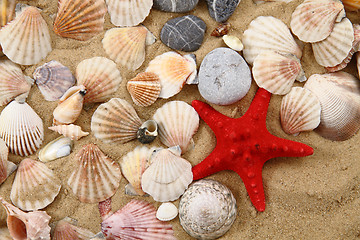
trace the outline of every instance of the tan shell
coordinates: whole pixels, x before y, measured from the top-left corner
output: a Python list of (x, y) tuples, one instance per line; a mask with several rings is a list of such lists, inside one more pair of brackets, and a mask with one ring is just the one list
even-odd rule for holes
[(88, 230), (77, 226), (75, 220), (68, 217), (65, 218), (57, 222), (52, 235), (53, 239), (54, 240), (88, 240), (92, 237), (96, 235), (95, 234)]
[(73, 141), (70, 139), (62, 136), (50, 142), (43, 148), (39, 151), (39, 153), (38, 157), (40, 161), (45, 162), (49, 162), (56, 159), (67, 156), (70, 154), (73, 147)]
[(344, 6), (344, 8), (348, 11), (356, 11), (360, 9), (360, 1), (358, 0), (342, 0), (342, 2)]
[(59, 0), (58, 12), (54, 22), (53, 28), (55, 33), (63, 37), (73, 38), (74, 39), (84, 41), (88, 40), (103, 31), (104, 19), (107, 9), (104, 0)]
[(15, 11), (16, 1), (14, 0), (1, 0), (0, 3), (0, 27), (3, 27), (15, 17)]
[(49, 127), (48, 127), (49, 129), (59, 133), (66, 137), (70, 138), (72, 140), (78, 140), (83, 137), (88, 135), (90, 133), (82, 131), (81, 127), (73, 124), (69, 124), (71, 125), (60, 125)]
[(161, 90), (161, 86), (159, 78), (155, 73), (147, 72), (142, 72), (144, 73), (139, 73), (136, 77), (128, 81), (127, 85), (127, 89), (129, 92), (131, 96), (134, 103), (139, 106), (146, 107), (151, 105), (156, 101), (160, 94)]
[(0, 138), (0, 184), (4, 182), (10, 174), (16, 170), (17, 166), (13, 163), (10, 161), (8, 161), (8, 151), (9, 153), (8, 147), (7, 147), (5, 142)]
[(235, 36), (228, 35), (224, 35), (222, 38), (225, 44), (230, 48), (236, 51), (242, 51), (244, 46), (243, 45), (240, 39)]

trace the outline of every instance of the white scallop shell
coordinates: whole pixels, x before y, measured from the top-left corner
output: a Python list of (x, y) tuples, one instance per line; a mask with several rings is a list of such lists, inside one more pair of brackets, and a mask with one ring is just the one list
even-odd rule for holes
[(5, 142), (0, 138), (0, 184), (4, 182), (9, 175), (16, 170), (17, 166), (17, 165), (8, 160), (8, 151), (9, 153), (8, 147), (7, 147)]
[(49, 129), (59, 133), (66, 137), (70, 138), (72, 140), (78, 140), (83, 137), (88, 135), (90, 133), (82, 131), (81, 127), (73, 124), (69, 124), (71, 125), (60, 125), (48, 127)]
[(156, 217), (161, 221), (169, 221), (175, 218), (178, 214), (178, 210), (176, 206), (172, 203), (168, 202), (165, 202), (160, 205), (156, 213)]
[(50, 142), (43, 148), (39, 151), (38, 159), (43, 162), (48, 162), (62, 157), (67, 156), (70, 154), (73, 147), (73, 141), (69, 138), (61, 136), (62, 137), (57, 138)]

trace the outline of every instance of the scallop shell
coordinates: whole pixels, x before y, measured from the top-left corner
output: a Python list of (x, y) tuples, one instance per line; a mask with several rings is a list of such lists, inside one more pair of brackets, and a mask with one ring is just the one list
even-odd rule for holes
[(188, 55), (184, 56), (184, 57), (177, 53), (173, 52), (167, 52), (158, 56), (150, 62), (146, 72), (152, 72), (158, 75), (160, 80), (161, 86), (161, 91), (159, 97), (167, 99), (171, 97), (180, 92), (182, 88), (187, 81), (191, 82), (195, 77), (197, 72), (196, 69), (196, 64), (193, 58)]
[(339, 64), (347, 57), (349, 53), (352, 48), (354, 39), (354, 32), (352, 24), (349, 19), (345, 18), (339, 23), (336, 23), (332, 32), (326, 39), (320, 42), (312, 43), (312, 47), (316, 61), (322, 66), (329, 67), (333, 67)]
[(80, 227), (76, 226), (76, 221), (68, 217), (65, 218), (57, 222), (52, 235), (53, 239), (54, 240), (88, 240), (95, 235), (95, 234), (88, 230)]
[(108, 157), (94, 144), (90, 143), (91, 144), (84, 145), (80, 151), (75, 156), (77, 166), (74, 169), (69, 178), (67, 183), (72, 189), (74, 194), (78, 197), (81, 202), (90, 203), (97, 203), (105, 200), (111, 197), (115, 193), (119, 186), (121, 177), (121, 172), (119, 167), (112, 159)]
[(142, 124), (139, 129), (137, 133), (137, 138), (141, 143), (146, 144), (150, 143), (155, 140), (155, 139), (158, 135), (158, 127), (157, 123), (153, 120), (148, 120)]
[(14, 0), (1, 0), (0, 3), (0, 28), (4, 26), (9, 22), (15, 17), (15, 11), (16, 1)]
[(360, 89), (359, 80), (347, 73), (343, 72), (335, 72), (337, 73), (321, 74), (323, 75), (315, 74), (310, 77), (304, 87), (313, 92), (319, 100), (321, 105), (321, 121), (319, 127), (315, 131), (325, 138), (337, 141), (343, 141), (352, 137), (360, 128)]
[(106, 0), (107, 5), (109, 14), (111, 19), (111, 23), (117, 26), (135, 26), (144, 21), (149, 14), (153, 4), (153, 0), (120, 0), (122, 1), (114, 0)]
[(58, 12), (54, 22), (53, 28), (55, 33), (63, 37), (73, 38), (74, 39), (84, 41), (88, 40), (103, 31), (104, 19), (107, 9), (104, 0), (59, 0)]
[(282, 53), (291, 53), (295, 55), (299, 60), (302, 55), (302, 51), (299, 47), (295, 41), (288, 28), (282, 21), (274, 17), (270, 16), (259, 16), (251, 22), (248, 28), (244, 33), (242, 40), (244, 45), (243, 53), (245, 58), (248, 63), (252, 65), (254, 60), (258, 54), (264, 51), (274, 51)]
[(320, 102), (316, 96), (310, 91), (304, 88), (299, 87), (295, 87), (282, 99), (280, 113), (281, 124), (284, 131), (288, 134), (296, 135), (303, 131), (310, 131), (316, 128), (320, 123), (320, 117), (321, 109)]
[(223, 39), (224, 43), (230, 48), (236, 51), (242, 51), (244, 46), (243, 45), (240, 39), (235, 36), (225, 35), (224, 35), (222, 39)]
[(193, 237), (199, 239), (215, 239), (225, 234), (229, 230), (236, 218), (237, 212), (236, 201), (231, 191), (224, 185), (216, 181), (208, 179), (203, 179), (194, 183), (193, 183), (180, 199), (179, 208), (179, 215), (180, 223), (186, 232)]
[(0, 115), (0, 136), (6, 143), (12, 153), (22, 156), (27, 156), (33, 154), (40, 146), (43, 140), (44, 136), (43, 123), (41, 119), (31, 107), (26, 103), (21, 104), (15, 101), (13, 101), (5, 107), (2, 111)]
[(156, 101), (160, 94), (161, 90), (161, 86), (159, 78), (155, 73), (147, 72), (142, 72), (144, 73), (139, 73), (136, 77), (128, 81), (127, 85), (127, 89), (129, 92), (131, 96), (134, 103), (139, 106), (146, 107), (151, 105)]
[(107, 143), (113, 142), (124, 143), (136, 139), (138, 130), (142, 123), (135, 110), (128, 102), (122, 99), (118, 98), (113, 98), (106, 103), (102, 104), (97, 108), (92, 117), (91, 122), (91, 130), (94, 134), (95, 137)]
[(358, 0), (342, 0), (342, 2), (344, 6), (344, 8), (348, 11), (356, 11), (360, 9), (360, 1)]
[(22, 13), (0, 30), (0, 41), (5, 55), (13, 62), (23, 65), (29, 65), (36, 64), (46, 57), (48, 53), (52, 50), (51, 45), (51, 41), (48, 27), (40, 12), (37, 8), (31, 6), (24, 9)]
[(164, 202), (177, 200), (184, 192), (187, 188), (189, 184), (193, 181), (193, 175), (191, 169), (191, 164), (186, 160), (176, 155), (167, 149), (162, 149), (155, 152), (151, 157), (151, 164), (145, 171), (142, 176), (141, 180), (141, 184), (143, 191), (147, 193), (153, 197), (155, 201)]
[(156, 218), (160, 220), (161, 221), (169, 221), (175, 218), (178, 214), (178, 210), (176, 206), (172, 203), (168, 202), (164, 203), (162, 203), (159, 207), (156, 213)]
[(43, 148), (39, 151), (39, 157), (38, 155), (39, 160), (43, 162), (47, 162), (63, 157), (70, 155), (71, 151), (73, 147), (73, 143), (71, 139), (62, 136), (50, 142)]
[(39, 67), (34, 71), (33, 76), (38, 87), (44, 97), (46, 101), (55, 101), (61, 98), (67, 90), (75, 84), (75, 78), (72, 74), (69, 68), (54, 60), (53, 60)]
[(17, 166), (13, 163), (10, 161), (8, 161), (8, 147), (7, 147), (5, 142), (0, 138), (0, 184), (4, 182), (9, 175), (16, 170)]
[(128, 69), (133, 71), (139, 68), (143, 63), (145, 59), (145, 46), (150, 45), (155, 41), (155, 37), (152, 34), (146, 27), (142, 26), (137, 27), (119, 28), (113, 28), (107, 31), (106, 32), (102, 41), (103, 47), (105, 51), (109, 56), (113, 60), (117, 63), (127, 67)]
[(72, 140), (78, 140), (83, 137), (88, 135), (90, 133), (82, 131), (81, 127), (73, 124), (69, 124), (71, 125), (60, 125), (49, 127), (50, 130), (57, 132), (62, 135), (71, 139)]
[(175, 146), (179, 145), (183, 153), (187, 151), (192, 142), (192, 137), (196, 132), (198, 128), (199, 124), (199, 117), (197, 113), (193, 107), (182, 101), (172, 101), (165, 104), (154, 113), (153, 119), (157, 122), (159, 129), (159, 136), (162, 143), (169, 147)]
[(122, 80), (120, 72), (117, 68), (114, 62), (104, 57), (96, 57), (84, 60), (78, 64), (76, 71), (77, 85), (84, 85), (87, 91), (84, 99), (84, 103), (89, 103), (104, 102), (111, 98), (111, 95), (115, 93), (119, 87)]
[(301, 67), (300, 60), (291, 54), (282, 54), (275, 52), (266, 51), (261, 53), (254, 59), (252, 71), (254, 79), (258, 86), (265, 89), (270, 92), (274, 94), (282, 95), (286, 94), (291, 90), (292, 86), (296, 79), (301, 79), (305, 78), (305, 74)]

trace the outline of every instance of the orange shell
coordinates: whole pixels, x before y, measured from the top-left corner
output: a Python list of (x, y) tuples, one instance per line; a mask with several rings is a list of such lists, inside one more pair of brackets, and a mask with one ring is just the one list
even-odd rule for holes
[(128, 81), (127, 86), (127, 88), (133, 100), (136, 105), (144, 107), (152, 105), (157, 99), (159, 97), (161, 90), (161, 86), (159, 78), (155, 73), (147, 72), (142, 72), (144, 73), (139, 73), (136, 77)]

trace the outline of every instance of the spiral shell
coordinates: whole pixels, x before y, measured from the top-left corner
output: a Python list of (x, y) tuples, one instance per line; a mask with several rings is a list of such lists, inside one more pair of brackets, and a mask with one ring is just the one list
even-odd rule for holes
[(83, 137), (88, 135), (90, 133), (82, 131), (81, 127), (73, 124), (69, 124), (71, 125), (60, 125), (49, 127), (49, 129), (57, 132), (62, 135), (71, 139), (72, 140), (78, 140)]

